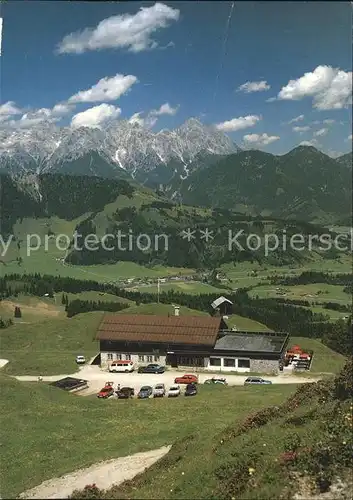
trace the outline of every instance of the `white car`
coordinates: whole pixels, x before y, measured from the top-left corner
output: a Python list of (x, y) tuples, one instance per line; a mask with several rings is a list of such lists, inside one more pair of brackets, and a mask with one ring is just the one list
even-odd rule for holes
[(155, 385), (153, 393), (153, 397), (155, 398), (157, 397), (161, 397), (165, 396), (166, 391), (165, 389), (165, 385), (162, 383)]
[(85, 357), (83, 355), (80, 355), (76, 356), (76, 363), (79, 364), (85, 364), (86, 362)]
[(114, 373), (119, 372), (123, 372), (127, 373), (135, 371), (134, 370), (134, 365), (132, 361), (128, 360), (118, 360), (112, 362), (109, 367), (109, 372)]
[(179, 385), (172, 385), (169, 389), (168, 393), (168, 397), (175, 397), (179, 396), (181, 392), (180, 387)]

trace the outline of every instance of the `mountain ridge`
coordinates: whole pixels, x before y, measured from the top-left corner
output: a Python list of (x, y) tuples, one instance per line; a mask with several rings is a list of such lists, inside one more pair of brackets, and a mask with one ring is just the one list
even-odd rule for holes
[(181, 195), (185, 203), (203, 206), (224, 208), (244, 205), (253, 209), (254, 213), (308, 220), (315, 220), (325, 218), (325, 214), (330, 214), (328, 219), (343, 216), (348, 218), (352, 208), (351, 190), (352, 176), (351, 170), (344, 165), (313, 147), (300, 146), (283, 155), (277, 156), (257, 150), (243, 151), (237, 154), (229, 155), (214, 163), (202, 171), (194, 171), (183, 185)]
[[(109, 168), (104, 168), (105, 176), (113, 177), (121, 174), (122, 169), (142, 183), (146, 174), (161, 166), (167, 166), (169, 162), (174, 161), (178, 164), (178, 171), (182, 174), (188, 164), (201, 152), (206, 152), (211, 155), (227, 154), (239, 151), (239, 147), (226, 135), (211, 126), (204, 125), (196, 119), (190, 119), (175, 130), (162, 130), (156, 133), (126, 120), (114, 121), (104, 129), (82, 127), (78, 128), (63, 127), (59, 128), (50, 123), (43, 123), (28, 130), (0, 130), (0, 170), (7, 173), (16, 174), (23, 172), (34, 173), (67, 173), (66, 165), (88, 155), (95, 155), (101, 158)], [(99, 170), (96, 174), (103, 175)]]

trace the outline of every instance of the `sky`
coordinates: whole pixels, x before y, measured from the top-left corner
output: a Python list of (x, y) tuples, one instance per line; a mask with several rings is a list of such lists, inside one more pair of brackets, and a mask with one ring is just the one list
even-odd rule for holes
[(112, 119), (128, 119), (154, 131), (176, 128), (192, 116), (227, 133), (240, 146), (259, 149), (280, 155), (301, 144), (311, 144), (334, 157), (352, 150), (351, 106), (352, 102), (352, 4), (348, 2), (72, 2), (1, 1), (2, 28), (0, 126), (13, 129), (33, 127), (44, 120), (63, 126), (77, 127), (81, 126), (102, 127)]

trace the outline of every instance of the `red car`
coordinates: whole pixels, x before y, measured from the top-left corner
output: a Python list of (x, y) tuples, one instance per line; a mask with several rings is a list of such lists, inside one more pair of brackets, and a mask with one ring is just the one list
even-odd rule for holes
[(114, 395), (114, 389), (113, 384), (112, 382), (108, 382), (105, 384), (105, 388), (104, 386), (97, 395), (98, 398), (107, 398)]
[(175, 378), (174, 383), (177, 384), (188, 384), (193, 383), (197, 384), (198, 382), (198, 377), (192, 374), (186, 374), (181, 377), (179, 377)]

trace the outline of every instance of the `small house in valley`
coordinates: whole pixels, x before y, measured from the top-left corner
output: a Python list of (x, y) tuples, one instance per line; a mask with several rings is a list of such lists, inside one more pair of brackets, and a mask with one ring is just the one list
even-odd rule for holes
[(223, 296), (221, 296), (215, 300), (211, 303), (211, 307), (216, 311), (219, 311), (220, 316), (221, 315), (227, 315), (227, 316), (232, 314), (232, 308), (233, 304), (230, 300)]

